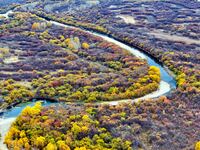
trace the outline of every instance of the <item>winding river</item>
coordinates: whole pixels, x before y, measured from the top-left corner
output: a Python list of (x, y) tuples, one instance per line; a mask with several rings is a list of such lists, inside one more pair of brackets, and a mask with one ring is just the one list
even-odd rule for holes
[[(176, 82), (175, 80), (164, 67), (149, 56), (146, 54), (136, 49), (114, 39), (105, 35), (96, 32), (85, 30), (87, 29), (81, 29), (77, 27), (66, 25), (58, 22), (52, 21), (48, 21), (50, 22), (54, 25), (60, 26), (66, 28), (72, 28), (79, 29), (92, 35), (100, 37), (109, 42), (111, 42), (129, 51), (134, 55), (143, 59), (146, 59), (149, 65), (153, 66), (157, 66), (160, 70), (161, 74), (161, 80), (160, 85), (158, 90), (152, 93), (146, 95), (140, 98), (134, 99), (121, 100), (109, 102), (103, 102), (101, 103), (106, 103), (112, 105), (116, 105), (120, 102), (136, 101), (140, 99), (153, 98), (154, 98), (158, 97), (162, 95), (166, 95), (168, 93), (172, 90), (176, 88)], [(10, 109), (3, 113), (3, 114), (0, 118), (0, 133), (2, 137), (0, 141), (0, 149), (7, 149), (5, 145), (3, 143), (3, 139), (10, 126), (12, 123), (20, 113), (26, 106), (33, 106), (35, 102), (27, 102), (29, 103), (24, 103), (16, 106)], [(54, 103), (46, 101), (43, 101), (43, 106), (46, 106), (58, 104), (59, 103)], [(0, 14), (0, 16), (8, 18), (10, 13), (14, 13), (12, 11), (8, 11), (8, 12), (4, 14)]]

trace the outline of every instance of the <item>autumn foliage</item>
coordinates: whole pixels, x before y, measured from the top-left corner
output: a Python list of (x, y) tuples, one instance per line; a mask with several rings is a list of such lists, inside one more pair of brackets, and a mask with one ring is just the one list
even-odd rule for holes
[[(53, 150), (67, 150), (76, 149), (80, 150), (89, 149), (114, 149), (131, 150), (130, 143), (132, 142), (123, 140), (119, 138), (112, 136), (110, 132), (105, 128), (101, 127), (99, 121), (95, 119), (91, 111), (89, 114), (83, 111), (80, 115), (79, 109), (73, 107), (73, 109), (69, 110), (61, 108), (60, 112), (63, 114), (57, 113), (56, 106), (49, 109), (41, 108), (41, 103), (37, 103), (32, 107), (26, 107), (6, 135), (5, 142), (10, 149), (24, 149), (28, 150), (32, 148), (38, 149)], [(79, 114), (76, 113), (78, 110)], [(71, 114), (71, 110), (73, 111)]]

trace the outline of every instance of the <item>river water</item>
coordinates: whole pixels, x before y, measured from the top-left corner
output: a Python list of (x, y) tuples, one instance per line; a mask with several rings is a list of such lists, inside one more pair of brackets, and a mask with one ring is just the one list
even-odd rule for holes
[[(170, 92), (171, 90), (176, 88), (176, 82), (172, 76), (165, 70), (163, 66), (154, 60), (146, 54), (140, 51), (133, 47), (131, 47), (127, 45), (112, 38), (102, 34), (87, 30), (78, 28), (79, 29), (90, 34), (100, 37), (109, 42), (111, 42), (129, 51), (134, 55), (143, 59), (146, 59), (149, 65), (152, 66), (156, 66), (160, 69), (161, 75), (161, 80), (160, 85), (158, 90), (152, 93), (146, 95), (140, 98), (135, 99), (131, 100), (123, 100), (108, 102), (102, 102), (105, 103), (113, 105), (117, 105), (120, 102), (135, 101), (140, 99), (153, 98), (160, 97), (158, 96), (164, 95)], [(0, 133), (2, 136), (1, 140), (0, 141), (0, 149), (4, 149), (3, 150), (7, 149), (5, 145), (3, 143), (3, 139), (9, 128), (12, 123), (20, 113), (26, 106), (32, 106), (36, 103), (34, 102), (27, 102), (29, 103), (24, 103), (16, 106), (8, 110), (4, 113), (3, 114), (0, 119)], [(76, 28), (77, 30), (77, 27), (75, 27), (67, 25), (53, 21), (50, 21), (52, 24), (66, 28)], [(43, 106), (55, 105), (55, 103), (44, 101), (43, 104)], [(0, 14), (0, 16), (3, 16), (7, 18), (9, 13), (13, 13), (14, 12), (10, 11), (4, 14)]]

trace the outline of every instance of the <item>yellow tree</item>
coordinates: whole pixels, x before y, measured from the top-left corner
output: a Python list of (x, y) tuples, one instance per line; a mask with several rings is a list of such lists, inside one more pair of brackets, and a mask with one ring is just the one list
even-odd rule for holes
[(87, 49), (89, 49), (90, 45), (88, 43), (84, 42), (82, 44), (82, 48)]
[(51, 143), (49, 143), (45, 148), (45, 150), (57, 150), (57, 146), (55, 144)]
[(73, 150), (87, 150), (86, 147), (77, 147)]
[(41, 136), (39, 137), (37, 137), (35, 141), (35, 144), (37, 148), (44, 148), (45, 144), (45, 137)]
[(64, 141), (60, 140), (57, 142), (58, 148), (60, 150), (70, 150), (70, 148)]
[(32, 24), (32, 29), (35, 30), (39, 29), (40, 25), (41, 24), (36, 22)]
[(195, 145), (195, 150), (200, 150), (200, 141), (198, 141)]

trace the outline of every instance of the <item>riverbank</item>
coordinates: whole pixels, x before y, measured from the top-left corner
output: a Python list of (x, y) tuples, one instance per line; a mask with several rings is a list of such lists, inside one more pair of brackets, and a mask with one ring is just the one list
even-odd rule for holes
[(4, 141), (5, 136), (9, 129), (11, 125), (15, 120), (17, 118), (13, 117), (11, 118), (0, 118), (0, 132), (1, 136), (0, 141), (0, 150), (7, 150), (7, 148), (5, 144), (3, 143)]
[[(169, 76), (172, 74), (167, 73), (170, 71), (163, 68), (162, 64), (157, 64), (159, 63), (149, 56), (136, 49), (117, 40), (106, 35), (100, 34), (102, 33), (97, 33), (93, 31), (89, 31), (84, 29), (81, 29), (77, 27), (71, 26), (54, 21), (50, 20), (45, 20), (57, 26), (66, 27), (64, 28), (69, 28), (78, 29), (82, 31), (95, 36), (100, 37), (105, 40), (109, 42), (113, 43), (121, 47), (122, 48), (127, 50), (131, 52), (134, 56), (147, 60), (148, 64), (151, 65), (158, 66), (161, 71), (161, 81), (159, 90), (156, 91), (147, 95), (145, 96), (147, 97), (141, 97), (136, 99), (150, 98), (154, 98), (163, 95), (161, 94), (166, 94), (162, 91), (166, 91), (167, 94), (170, 90), (170, 88), (173, 89), (176, 87), (176, 83), (172, 76)], [(7, 17), (9, 13), (13, 13), (14, 12), (10, 11), (6, 13)], [(118, 101), (122, 101), (124, 102), (126, 100), (116, 100)], [(106, 102), (112, 104), (112, 102), (110, 101)], [(98, 102), (98, 104), (100, 103), (102, 102)], [(11, 105), (13, 106), (17, 105), (15, 104), (16, 105)], [(44, 18), (43, 18), (44, 20), (46, 19)], [(103, 101), (102, 103), (104, 103)], [(166, 84), (163, 84), (164, 83)], [(134, 102), (134, 99), (133, 100)]]
[[(131, 52), (134, 56), (147, 60), (148, 64), (150, 65), (154, 65), (160, 68), (162, 73), (161, 74), (161, 78), (166, 82), (171, 82), (171, 85), (170, 85), (172, 89), (176, 89), (177, 88), (176, 79), (176, 75), (173, 71), (169, 69), (167, 65), (159, 59), (159, 57), (149, 51), (147, 47), (143, 48), (142, 49), (139, 45), (138, 47), (138, 43), (134, 43), (132, 42), (130, 43), (123, 39), (121, 39), (116, 35), (106, 31), (106, 32), (101, 31), (88, 27), (82, 26), (78, 24), (69, 24), (67, 23), (56, 19), (57, 21), (54, 20), (50, 17), (45, 15), (37, 14), (39, 13), (34, 13), (34, 14), (43, 19), (53, 24), (64, 27), (68, 28), (79, 29), (82, 31), (86, 32), (93, 35), (102, 37), (105, 40), (113, 43), (118, 45)], [(170, 78), (168, 77), (171, 76)]]
[(132, 102), (130, 103), (141, 101), (147, 99), (156, 98), (160, 96), (161, 95), (163, 95), (169, 92), (170, 91), (170, 87), (169, 84), (163, 81), (161, 81), (160, 84), (159, 89), (156, 91), (151, 93), (139, 98), (133, 99), (120, 100), (108, 102), (102, 102), (101, 104), (117, 105), (120, 103), (121, 103)]
[(13, 12), (14, 11), (10, 10), (4, 14), (0, 14), (0, 18), (1, 17), (9, 18), (9, 14), (12, 14)]
[[(16, 125), (19, 130), (26, 133), (31, 147), (35, 147), (35, 139), (42, 136), (46, 138), (44, 148), (49, 142), (46, 137), (52, 137), (52, 142), (54, 138), (57, 147), (58, 139), (62, 139), (71, 149), (75, 149), (67, 141), (67, 139), (74, 139), (75, 136), (63, 138), (62, 133), (69, 133), (71, 128), (67, 125), (74, 123), (85, 130), (85, 124), (80, 124), (80, 119), (76, 121), (74, 116), (87, 119), (89, 117), (94, 121), (98, 120), (100, 127), (104, 127), (109, 131), (112, 136), (121, 138), (124, 140), (129, 140), (131, 144), (131, 149), (188, 149), (194, 149), (195, 145), (200, 139), (200, 127), (198, 123), (200, 111), (200, 105), (199, 101), (200, 97), (198, 79), (198, 54), (197, 45), (190, 45), (178, 42), (156, 38), (152, 35), (147, 36), (149, 29), (153, 31), (161, 28), (167, 33), (176, 33), (179, 35), (183, 34), (189, 37), (198, 36), (198, 24), (189, 24), (190, 21), (195, 21), (198, 15), (197, 11), (198, 5), (192, 2), (172, 2), (174, 1), (164, 2), (133, 3), (122, 1), (124, 2), (115, 5), (119, 13), (134, 16), (138, 24), (126, 24), (122, 21), (118, 22), (119, 18), (115, 18), (115, 13), (106, 6), (110, 5), (101, 5), (105, 7), (92, 7), (88, 12), (88, 9), (67, 13), (67, 9), (64, 6), (56, 8), (61, 12), (52, 11), (46, 13), (52, 20), (66, 24), (72, 15), (72, 23), (81, 26), (81, 22), (89, 28), (90, 23), (98, 27), (102, 25), (109, 30), (106, 35), (113, 38), (118, 41), (133, 48), (138, 46), (140, 51), (147, 51), (143, 53), (153, 59), (148, 64), (160, 65), (161, 74), (163, 79), (160, 83), (160, 88), (155, 92), (163, 90), (164, 96), (158, 98), (154, 95), (155, 99), (141, 98), (133, 100), (129, 97), (124, 97), (125, 100), (114, 101), (110, 101), (105, 105), (101, 103), (95, 106), (89, 104), (83, 105), (69, 105), (63, 108), (60, 102), (52, 105), (52, 107), (42, 107), (41, 113), (36, 116), (24, 114), (25, 119), (16, 121)], [(53, 33), (48, 31), (54, 38), (58, 30), (62, 31), (57, 35), (62, 35), (66, 38), (66, 32), (62, 32), (68, 30), (75, 31), (72, 29), (64, 28), (54, 25), (50, 27), (55, 29)], [(6, 143), (13, 148), (21, 139), (14, 134)], [(37, 12), (47, 12), (42, 8), (50, 4), (47, 2), (43, 3), (32, 9)], [(88, 126), (93, 132), (87, 132), (84, 137), (89, 137), (88, 141), (93, 139), (94, 128)], [(178, 22), (186, 22), (184, 28), (178, 28)], [(33, 22), (26, 18), (24, 21), (29, 24), (28, 29), (30, 29)], [(175, 80), (170, 80), (176, 78), (179, 86), (172, 84)], [(159, 10), (158, 8), (168, 8), (165, 12)], [(4, 22), (14, 21), (15, 16), (14, 14), (13, 18)], [(81, 142), (83, 146), (90, 145), (87, 140), (86, 144)], [(85, 36), (95, 37), (88, 34), (82, 34)], [(13, 112), (12, 115), (18, 116), (18, 113)], [(73, 120), (66, 124), (66, 120), (70, 120), (70, 118)], [(122, 99), (116, 96), (113, 100)], [(80, 115), (87, 115), (88, 117), (80, 117)], [(25, 11), (24, 16), (30, 13), (25, 13), (31, 9)], [(5, 43), (11, 36), (7, 36)], [(6, 112), (15, 110), (15, 107)], [(170, 91), (165, 93), (168, 89), (169, 84)], [(18, 109), (23, 110), (22, 105)], [(87, 146), (86, 149), (94, 149)], [(35, 130), (36, 125), (40, 127)], [(22, 149), (23, 144), (18, 148)], [(21, 17), (24, 13), (19, 13)], [(89, 44), (95, 42), (89, 42), (85, 39)], [(80, 33), (83, 31), (75, 30)], [(62, 101), (67, 100), (63, 97)], [(33, 21), (38, 23), (37, 19)], [(29, 122), (35, 122), (33, 125)], [(92, 14), (96, 14), (95, 18)], [(175, 31), (173, 27), (177, 27)], [(55, 104), (59, 104), (58, 108)], [(134, 100), (137, 103), (132, 103)], [(41, 20), (45, 24), (46, 22)], [(171, 85), (175, 85), (173, 88)], [(123, 103), (124, 101), (129, 103)], [(25, 102), (23, 105), (27, 105)]]
[[(162, 65), (155, 61), (147, 55), (136, 49), (117, 40), (106, 35), (105, 35), (91, 31), (80, 29), (82, 31), (95, 36), (102, 38), (102, 39), (115, 44), (126, 50), (130, 51), (133, 55), (143, 59), (146, 59), (149, 65), (152, 65), (157, 66), (160, 68), (161, 72), (161, 80), (160, 85), (158, 90), (152, 93), (151, 93), (139, 98), (133, 99), (117, 100), (115, 101), (99, 102), (93, 104), (103, 105), (102, 104), (116, 105), (122, 102), (133, 102), (135, 101), (158, 97), (171, 91), (175, 85), (175, 80), (172, 79), (174, 78), (170, 76), (162, 66)], [(7, 118), (1, 120), (2, 126), (2, 127), (6, 126), (5, 131), (4, 129), (0, 129), (2, 133), (2, 140), (4, 139), (5, 134), (9, 128), (9, 127), (15, 119), (15, 118), (17, 115), (16, 113), (16, 116)], [(79, 28), (71, 26), (66, 25), (58, 22), (52, 21), (49, 22), (55, 25), (68, 28), (74, 28), (79, 29)], [(9, 13), (6, 13), (6, 17), (7, 15), (8, 17), (10, 12), (11, 14), (12, 12), (11, 10)], [(20, 113), (22, 109), (23, 110), (24, 107), (20, 107)], [(12, 109), (12, 106), (10, 106), (8, 107)], [(17, 105), (16, 103), (13, 107)], [(0, 142), (2, 143), (4, 142)]]

